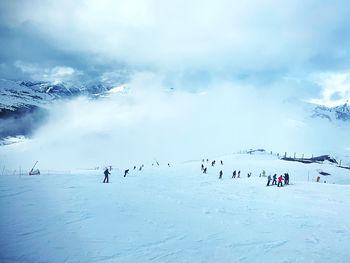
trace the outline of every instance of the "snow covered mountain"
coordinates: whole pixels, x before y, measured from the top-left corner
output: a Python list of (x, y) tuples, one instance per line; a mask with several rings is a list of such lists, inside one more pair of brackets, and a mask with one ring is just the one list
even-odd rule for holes
[(113, 87), (107, 87), (102, 84), (96, 84), (78, 87), (69, 83), (40, 82), (24, 81), (15, 81), (0, 79), (0, 111), (6, 109), (13, 111), (23, 107), (28, 107), (29, 105), (38, 106), (45, 104), (57, 99), (64, 99), (74, 97), (80, 95), (97, 96), (106, 92)]
[(9, 136), (30, 135), (30, 133), (44, 121), (47, 114), (46, 105), (58, 100), (64, 99), (68, 99), (83, 95), (95, 98), (103, 95), (116, 88), (97, 83), (79, 86), (69, 83), (64, 83), (46, 82), (40, 81), (36, 82), (30, 81), (16, 81), (0, 79), (0, 119), (2, 123), (0, 127), (0, 139)]
[(345, 104), (333, 107), (319, 106), (315, 107), (314, 110), (313, 117), (318, 117), (327, 119), (330, 121), (338, 120), (345, 121), (350, 121), (350, 104), (349, 106), (347, 102)]

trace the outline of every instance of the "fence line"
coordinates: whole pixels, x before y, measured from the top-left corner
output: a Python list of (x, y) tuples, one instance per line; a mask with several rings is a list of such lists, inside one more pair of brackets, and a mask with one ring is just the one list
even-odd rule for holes
[[(27, 172), (23, 171), (23, 169), (16, 169), (12, 170), (3, 168), (0, 174), (3, 175), (9, 176), (10, 175), (19, 175), (17, 176), (28, 175), (29, 177), (29, 171)], [(71, 170), (40, 170), (40, 175), (67, 175), (71, 174)]]

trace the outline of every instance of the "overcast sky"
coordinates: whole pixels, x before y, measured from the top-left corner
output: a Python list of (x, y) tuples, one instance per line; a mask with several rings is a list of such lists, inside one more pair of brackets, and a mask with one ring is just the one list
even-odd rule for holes
[(278, 82), (283, 86), (293, 87), (308, 100), (329, 105), (343, 101), (350, 96), (349, 64), (350, 60), (350, 6), (348, 1), (326, 0), (304, 1), (300, 0), (232, 1), (182, 1), (145, 0), (57, 1), (22, 1), (2, 0), (0, 4), (0, 77), (14, 79), (54, 80), (73, 81), (103, 81), (120, 83), (120, 79), (125, 80), (135, 72), (144, 71), (156, 72), (164, 76), (165, 84), (171, 87), (181, 87), (187, 89), (196, 89), (216, 80), (248, 81), (262, 88)]
[(311, 118), (313, 106), (301, 102), (306, 101), (331, 106), (343, 103), (350, 97), (350, 4), (346, 1), (309, 0), (197, 1), (132, 0), (66, 1), (10, 1), (2, 0), (0, 4), (0, 77), (16, 80), (57, 81), (81, 84), (100, 82), (111, 86), (126, 85), (128, 94), (93, 101), (82, 98), (50, 106), (50, 119), (24, 144), (16, 144), (6, 148), (3, 153), (9, 165), (17, 167), (19, 162), (30, 166), (34, 160), (40, 160), (42, 167), (86, 167), (109, 163), (121, 165), (156, 157), (162, 160), (185, 160), (205, 155), (211, 156), (249, 148), (264, 148), (275, 151), (311, 154), (331, 154), (349, 150), (349, 125)]

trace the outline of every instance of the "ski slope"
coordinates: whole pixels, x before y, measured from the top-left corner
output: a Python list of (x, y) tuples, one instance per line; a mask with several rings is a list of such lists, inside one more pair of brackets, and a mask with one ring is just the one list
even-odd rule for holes
[[(202, 174), (200, 170), (201, 160), (159, 166), (146, 164), (142, 171), (131, 170), (127, 178), (123, 177), (125, 167), (112, 170), (109, 184), (103, 184), (103, 171), (82, 171), (68, 175), (12, 176), (0, 176), (0, 248), (0, 262), (199, 262), (333, 262), (349, 262), (350, 230), (350, 171), (327, 164), (315, 164), (309, 165), (282, 161), (273, 156), (256, 154), (227, 156), (217, 159), (215, 167), (208, 167), (208, 174)], [(268, 174), (289, 172), (291, 185), (280, 187), (266, 187), (266, 179), (258, 176), (264, 168)], [(318, 168), (330, 172), (331, 176), (321, 177), (321, 182), (327, 179), (327, 183), (314, 183)], [(233, 169), (241, 170), (241, 179), (231, 179)], [(222, 181), (217, 178), (221, 168), (224, 173)], [(252, 178), (247, 178), (247, 172), (252, 172)], [(218, 163), (221, 158), (225, 162), (223, 166)]]

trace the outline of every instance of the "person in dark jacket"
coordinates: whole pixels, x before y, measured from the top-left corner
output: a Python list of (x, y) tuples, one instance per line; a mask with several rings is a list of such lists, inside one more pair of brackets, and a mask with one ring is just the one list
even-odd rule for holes
[(203, 173), (206, 174), (207, 172), (207, 168), (206, 166), (203, 170)]
[(220, 170), (219, 177), (219, 179), (222, 179), (223, 172), (224, 171)]
[(287, 173), (283, 174), (285, 175), (284, 180), (285, 180), (285, 184), (289, 184), (289, 174)]
[(109, 179), (108, 175), (110, 175), (110, 173), (107, 167), (104, 172), (105, 177), (103, 183), (109, 183)]
[(125, 178), (128, 173), (129, 173), (129, 169), (127, 169), (126, 171), (125, 169), (124, 176)]
[(236, 169), (233, 173), (232, 178), (235, 178), (236, 176)]

